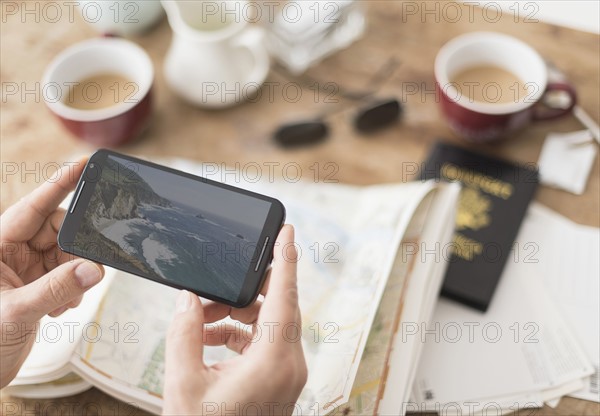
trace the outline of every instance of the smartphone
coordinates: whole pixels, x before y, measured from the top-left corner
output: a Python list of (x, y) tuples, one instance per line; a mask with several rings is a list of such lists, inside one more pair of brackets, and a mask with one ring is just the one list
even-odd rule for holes
[(203, 297), (237, 307), (247, 306), (255, 300), (264, 281), (267, 269), (271, 261), (274, 242), (285, 220), (285, 209), (281, 202), (272, 198), (107, 150), (98, 150), (88, 160), (58, 234), (58, 245), (63, 251), (170, 286), (191, 291)]

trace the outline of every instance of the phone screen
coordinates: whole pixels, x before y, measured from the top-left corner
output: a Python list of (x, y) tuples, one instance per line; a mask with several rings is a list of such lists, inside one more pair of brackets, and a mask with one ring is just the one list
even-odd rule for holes
[(89, 164), (84, 175), (94, 184), (84, 213), (74, 234), (75, 253), (157, 281), (165, 280), (175, 285), (234, 302), (238, 300), (251, 265), (252, 259), (256, 260), (257, 246), (272, 204), (270, 201), (214, 185), (201, 178), (185, 176), (148, 164), (135, 162), (109, 154), (100, 168)]

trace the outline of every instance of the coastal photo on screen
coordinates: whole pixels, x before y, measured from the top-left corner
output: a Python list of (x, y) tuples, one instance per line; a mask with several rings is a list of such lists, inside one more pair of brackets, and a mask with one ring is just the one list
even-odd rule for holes
[(75, 237), (75, 245), (86, 254), (93, 256), (97, 253), (108, 254), (114, 263), (132, 272), (158, 280), (163, 279), (234, 301), (238, 298), (256, 246), (270, 209), (270, 203), (265, 201), (148, 166), (109, 155), (89, 203), (86, 214)]

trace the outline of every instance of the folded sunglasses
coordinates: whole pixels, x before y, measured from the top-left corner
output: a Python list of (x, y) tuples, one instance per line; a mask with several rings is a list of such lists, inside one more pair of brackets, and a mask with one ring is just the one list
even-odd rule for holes
[[(369, 134), (384, 128), (396, 122), (402, 114), (403, 109), (399, 101), (395, 98), (377, 99), (370, 98), (386, 79), (390, 77), (399, 63), (392, 57), (375, 75), (371, 81), (371, 88), (366, 92), (352, 92), (340, 89), (341, 96), (351, 101), (369, 101), (357, 110), (352, 117), (352, 124), (357, 131), (363, 134)], [(333, 113), (311, 119), (282, 125), (274, 132), (273, 137), (276, 142), (283, 147), (289, 148), (315, 144), (324, 141), (329, 135), (329, 127), (325, 119)], [(312, 79), (308, 79), (309, 85), (323, 85)]]

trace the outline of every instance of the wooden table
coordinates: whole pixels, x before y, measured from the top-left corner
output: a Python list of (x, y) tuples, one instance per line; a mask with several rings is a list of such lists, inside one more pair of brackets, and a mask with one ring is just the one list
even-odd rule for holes
[[(526, 22), (506, 13), (497, 21), (493, 11), (484, 14), (482, 9), (462, 6), (462, 18), (452, 23), (454, 15), (445, 14), (442, 2), (438, 14), (423, 14), (423, 2), (416, 2), (417, 14), (409, 14), (406, 1), (370, 1), (367, 6), (368, 28), (364, 37), (350, 48), (334, 55), (309, 71), (310, 77), (321, 83), (335, 82), (343, 89), (363, 89), (371, 76), (392, 56), (402, 63), (380, 90), (380, 96), (396, 96), (404, 102), (405, 114), (399, 124), (369, 137), (358, 135), (350, 124), (352, 106), (329, 117), (332, 132), (328, 141), (317, 146), (290, 151), (274, 146), (270, 133), (283, 122), (312, 117), (347, 103), (336, 93), (332, 98), (340, 104), (326, 102), (327, 94), (314, 95), (314, 90), (305, 89), (299, 102), (286, 101), (282, 92), (284, 86), (293, 80), (273, 71), (269, 78), (275, 94), (264, 94), (259, 101), (220, 111), (210, 111), (191, 107), (172, 94), (165, 85), (161, 63), (172, 37), (167, 21), (163, 21), (150, 33), (132, 39), (147, 49), (155, 65), (157, 101), (152, 125), (142, 138), (118, 150), (150, 157), (182, 157), (243, 168), (248, 163), (278, 163), (274, 172), (280, 177), (286, 163), (298, 163), (306, 180), (322, 180), (336, 170), (333, 178), (345, 183), (370, 184), (411, 180), (409, 173), (414, 165), (423, 160), (430, 146), (437, 138), (465, 144), (449, 131), (438, 112), (435, 96), (430, 93), (434, 87), (432, 71), (435, 54), (446, 41), (459, 34), (477, 30), (491, 30), (513, 35), (526, 41), (562, 70), (577, 87), (581, 106), (596, 120), (600, 119), (599, 36), (542, 23)], [(1, 35), (1, 73), (3, 89), (0, 134), (1, 161), (3, 166), (18, 164), (20, 173), (33, 170), (39, 174), (6, 175), (3, 167), (0, 202), (2, 211), (39, 184), (55, 166), (94, 149), (69, 135), (48, 111), (39, 97), (15, 95), (5, 97), (5, 83), (13, 82), (31, 89), (40, 79), (44, 69), (56, 53), (76, 42), (97, 35), (77, 15), (73, 23), (41, 21), (18, 15), (2, 16)], [(550, 132), (568, 132), (583, 128), (573, 116), (557, 121), (533, 125), (504, 142), (487, 145), (467, 145), (474, 149), (520, 162), (536, 162), (545, 136)], [(584, 195), (578, 196), (541, 186), (536, 199), (578, 223), (600, 226), (600, 167), (597, 157)], [(73, 397), (49, 401), (10, 399), (31, 408), (64, 403), (97, 403), (105, 412), (128, 414), (132, 409), (95, 389)], [(534, 413), (546, 415), (600, 414), (598, 404), (565, 397), (556, 409), (546, 407)], [(415, 85), (420, 93), (411, 93)]]

